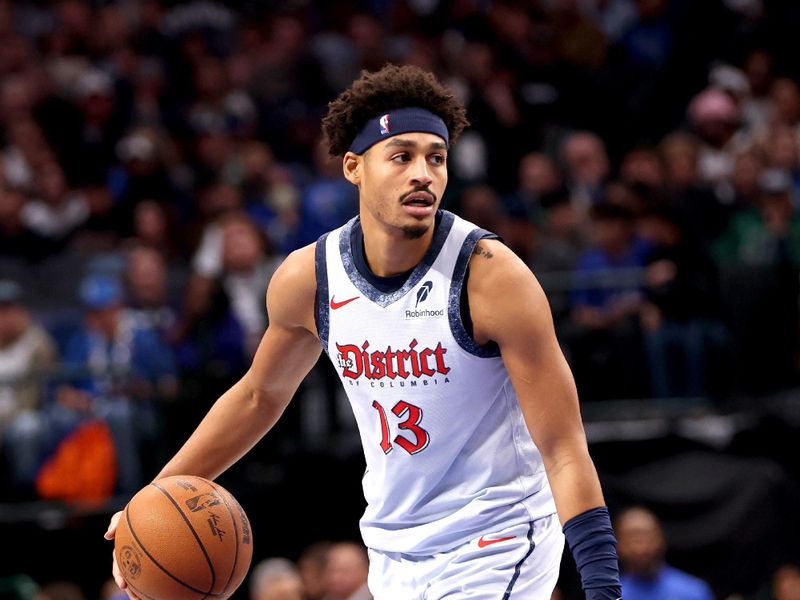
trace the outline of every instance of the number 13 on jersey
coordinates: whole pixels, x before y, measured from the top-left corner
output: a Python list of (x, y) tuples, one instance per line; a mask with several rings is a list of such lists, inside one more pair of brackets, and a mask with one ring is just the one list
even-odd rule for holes
[(392, 407), (391, 412), (399, 419), (403, 419), (396, 425), (399, 429), (407, 431), (415, 439), (398, 434), (391, 443), (390, 439), (389, 423), (386, 412), (382, 405), (377, 400), (371, 405), (378, 411), (381, 429), (381, 439), (380, 446), (385, 454), (389, 454), (393, 449), (393, 443), (399, 446), (411, 455), (419, 453), (426, 448), (430, 440), (428, 432), (420, 426), (423, 416), (423, 412), (419, 407), (402, 400), (398, 402)]

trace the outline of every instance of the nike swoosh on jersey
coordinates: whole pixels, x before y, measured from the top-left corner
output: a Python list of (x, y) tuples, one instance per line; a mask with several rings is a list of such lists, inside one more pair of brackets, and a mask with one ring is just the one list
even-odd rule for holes
[(355, 296), (357, 297), (350, 298), (343, 301), (337, 302), (335, 301), (335, 297), (331, 297), (330, 303), (330, 307), (333, 311), (351, 302), (360, 298), (360, 296)]
[(493, 539), (484, 539), (484, 535), (477, 541), (479, 548), (484, 548), (488, 546), (493, 544), (510, 540), (516, 538), (516, 536), (511, 536)]

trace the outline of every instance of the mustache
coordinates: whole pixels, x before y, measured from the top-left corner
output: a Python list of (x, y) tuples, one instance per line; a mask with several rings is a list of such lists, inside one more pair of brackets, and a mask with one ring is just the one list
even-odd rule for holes
[(423, 192), (430, 195), (433, 199), (434, 205), (438, 199), (436, 195), (426, 186), (421, 186), (413, 189), (403, 194), (399, 199), (401, 203), (405, 201), (408, 197), (414, 194), (419, 192)]

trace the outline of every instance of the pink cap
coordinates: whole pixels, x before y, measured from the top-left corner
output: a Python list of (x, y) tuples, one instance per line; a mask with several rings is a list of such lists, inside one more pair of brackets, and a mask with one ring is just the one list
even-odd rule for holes
[(688, 115), (693, 123), (698, 123), (711, 121), (738, 122), (740, 116), (738, 107), (732, 98), (725, 92), (716, 88), (708, 88), (693, 98), (688, 107)]

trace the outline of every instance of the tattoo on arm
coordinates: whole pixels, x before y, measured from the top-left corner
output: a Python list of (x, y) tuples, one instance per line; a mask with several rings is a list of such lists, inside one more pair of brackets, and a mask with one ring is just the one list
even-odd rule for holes
[(476, 245), (474, 250), (474, 254), (480, 256), (482, 256), (487, 259), (491, 259), (494, 256), (493, 253), (483, 248), (479, 245)]

